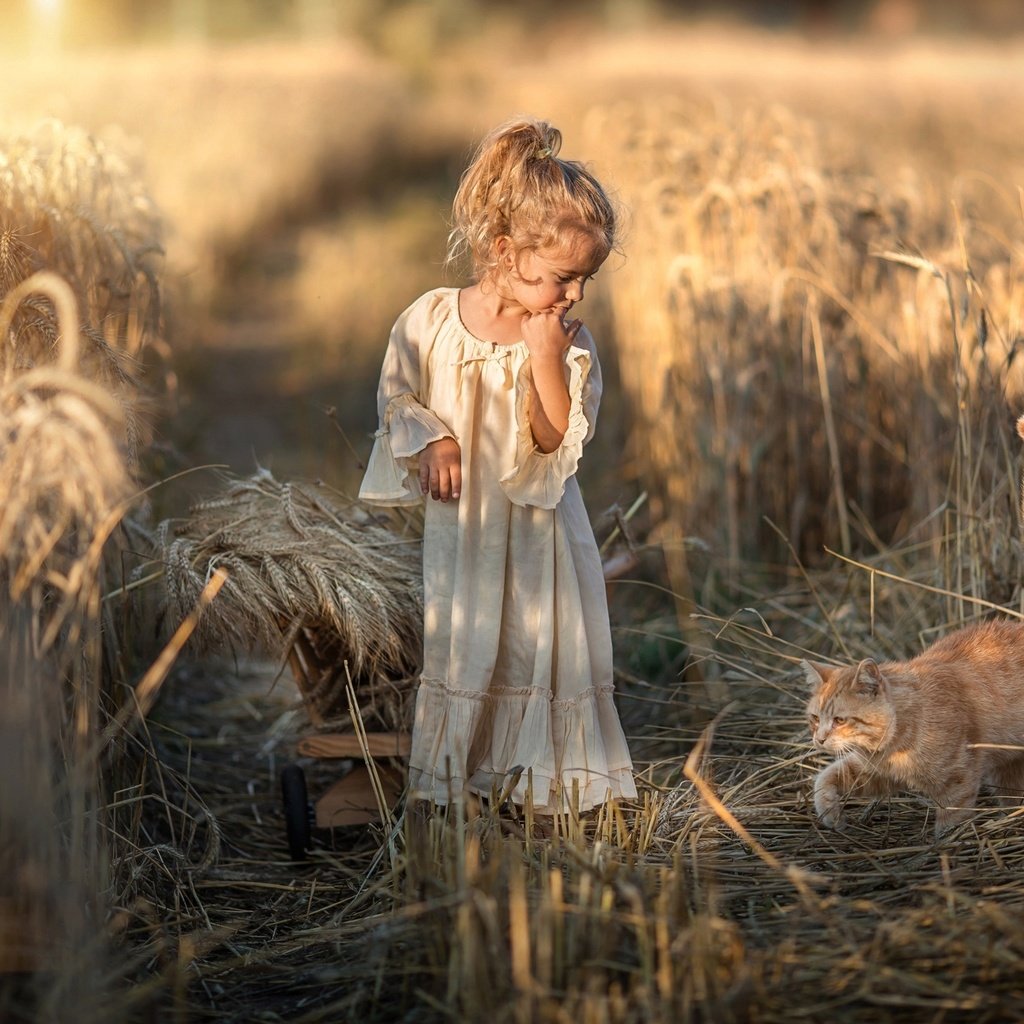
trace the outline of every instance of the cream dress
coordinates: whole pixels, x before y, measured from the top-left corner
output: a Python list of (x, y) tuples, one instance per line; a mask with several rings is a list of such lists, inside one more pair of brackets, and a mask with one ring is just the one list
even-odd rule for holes
[(527, 344), (493, 345), (470, 334), (459, 317), (459, 289), (441, 288), (421, 296), (398, 318), (390, 337), (377, 394), (380, 424), (359, 496), (367, 502), (389, 505), (421, 503), (416, 456), (433, 440), (453, 436), (461, 447), (463, 483), (458, 501), (426, 501), (423, 552), (425, 591), (424, 666), (417, 694), (410, 764), (410, 793), (445, 803), (465, 788), (485, 795), (505, 789), (518, 766), (524, 768), (511, 798), (522, 805), (531, 773), (534, 808), (549, 812), (570, 806), (575, 788), (583, 810), (609, 798), (636, 796), (629, 752), (613, 700), (612, 650), (602, 565), (575, 475), (583, 446), (592, 436), (601, 390), (600, 370), (591, 336), (581, 329), (565, 358), (571, 402), (568, 429), (560, 448), (546, 455), (535, 446), (529, 420), (530, 366)]

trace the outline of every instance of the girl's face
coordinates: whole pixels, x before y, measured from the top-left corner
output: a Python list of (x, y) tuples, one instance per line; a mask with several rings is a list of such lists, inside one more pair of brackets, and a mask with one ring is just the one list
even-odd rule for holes
[(583, 299), (587, 282), (593, 277), (602, 260), (597, 257), (590, 243), (578, 246), (553, 249), (526, 250), (515, 256), (509, 255), (509, 265), (501, 285), (505, 296), (520, 305), (529, 313), (556, 311), (564, 319), (575, 303)]

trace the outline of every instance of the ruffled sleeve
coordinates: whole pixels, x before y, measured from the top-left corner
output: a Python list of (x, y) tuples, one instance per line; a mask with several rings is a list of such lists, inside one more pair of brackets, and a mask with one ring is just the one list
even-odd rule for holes
[(521, 366), (515, 384), (516, 392), (517, 450), (515, 467), (501, 478), (501, 485), (510, 501), (518, 505), (553, 509), (562, 498), (567, 480), (575, 474), (584, 446), (593, 436), (601, 392), (601, 375), (593, 340), (584, 328), (566, 354), (567, 383), (570, 397), (568, 426), (560, 446), (550, 453), (543, 452), (535, 443), (530, 422), (530, 409), (532, 389), (532, 373), (529, 357)]
[(443, 318), (442, 297), (439, 292), (432, 292), (420, 298), (401, 315), (392, 330), (384, 360), (378, 391), (379, 428), (374, 435), (374, 443), (358, 497), (369, 503), (387, 505), (408, 505), (423, 501), (418, 481), (417, 455), (430, 443), (445, 437), (455, 437), (454, 432), (433, 412), (422, 404), (420, 397), (426, 390), (427, 357)]

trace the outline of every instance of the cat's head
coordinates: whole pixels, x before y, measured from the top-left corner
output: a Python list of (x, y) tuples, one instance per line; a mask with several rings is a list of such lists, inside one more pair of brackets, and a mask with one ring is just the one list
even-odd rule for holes
[(889, 685), (879, 666), (872, 659), (865, 659), (855, 666), (832, 667), (806, 661), (802, 662), (812, 693), (807, 706), (808, 724), (815, 743), (835, 754), (841, 754), (856, 747), (869, 751), (878, 750), (883, 744), (892, 724), (894, 711), (889, 698)]

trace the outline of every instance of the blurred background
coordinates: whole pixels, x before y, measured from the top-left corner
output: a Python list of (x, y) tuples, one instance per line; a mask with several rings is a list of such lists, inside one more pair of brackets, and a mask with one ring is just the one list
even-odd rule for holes
[[(972, 336), (1015, 396), (1020, 219), (1020, 66), (1024, 9), (1009, 0), (801, 0), (721, 3), (615, 0), (558, 4), (464, 0), (164, 0), (9, 0), (0, 19), (0, 98), (8, 133), (30, 133), (48, 121), (84, 131), (120, 161), (152, 202), (160, 225), (161, 324), (155, 344), (145, 346), (143, 473), (154, 480), (209, 464), (319, 479), (354, 493), (374, 428), (376, 377), (388, 330), (398, 312), (425, 289), (466, 279), (442, 265), (450, 200), (476, 139), (515, 112), (547, 117), (563, 129), (563, 155), (588, 161), (624, 208), (625, 239), (588, 299), (585, 314), (601, 345), (609, 386), (601, 429), (582, 474), (593, 510), (628, 505), (648, 492), (650, 525), (698, 538), (732, 562), (782, 555), (777, 530), (803, 554), (897, 539), (938, 502), (949, 473), (955, 396), (946, 396), (949, 300), (1007, 303), (977, 311)], [(956, 296), (922, 286), (922, 269), (880, 260), (887, 251), (934, 259), (956, 277)], [(204, 492), (212, 474), (194, 472), (154, 496), (171, 513)], [(913, 417), (893, 419), (912, 394)]]
[[(236, 42), (247, 39), (285, 36), (321, 42), (327, 37), (358, 35), (371, 44), (385, 47), (403, 32), (398, 23), (415, 21), (469, 36), (485, 20), (498, 16), (519, 23), (522, 31), (552, 21), (551, 5), (532, 0), (433, 0), (242, 0), (159, 0), (143, 5), (126, 0), (9, 0), (4, 28), (9, 49), (21, 49), (28, 41), (42, 48), (120, 45), (182, 41)], [(1013, 0), (778, 0), (570, 0), (558, 5), (557, 18), (586, 19), (598, 30), (618, 30), (687, 19), (724, 19), (780, 29), (844, 33), (868, 31), (897, 36), (919, 31), (984, 33), (996, 35), (1020, 30), (1024, 14)]]

